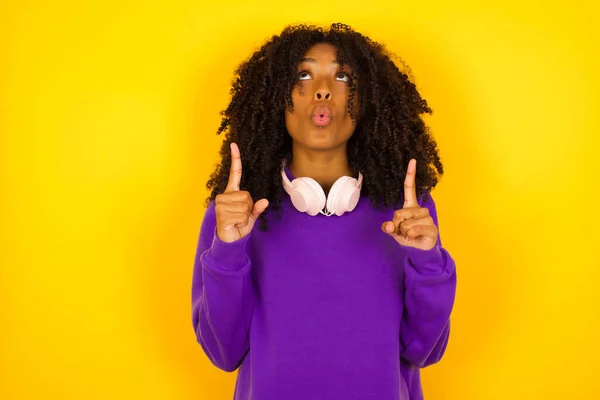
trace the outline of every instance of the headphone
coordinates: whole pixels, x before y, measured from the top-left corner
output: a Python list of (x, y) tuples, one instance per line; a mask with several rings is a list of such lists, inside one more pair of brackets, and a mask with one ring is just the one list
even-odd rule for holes
[(285, 171), (285, 164), (281, 172), (284, 190), (290, 195), (292, 203), (297, 210), (308, 214), (314, 216), (320, 213), (327, 216), (335, 215), (340, 216), (346, 212), (354, 210), (359, 200), (363, 177), (360, 171), (358, 179), (348, 176), (342, 176), (332, 186), (327, 197), (322, 188), (315, 180), (309, 177), (303, 177), (294, 179), (290, 182)]

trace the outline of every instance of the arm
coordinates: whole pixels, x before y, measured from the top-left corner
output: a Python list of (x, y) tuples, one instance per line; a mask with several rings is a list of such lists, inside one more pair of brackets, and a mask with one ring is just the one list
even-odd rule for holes
[[(429, 250), (423, 250), (416, 248), (407, 248), (407, 256), (404, 262), (405, 278), (405, 305), (400, 330), (402, 357), (413, 365), (422, 368), (440, 361), (446, 349), (450, 330), (450, 317), (454, 302), (456, 287), (456, 275), (455, 262), (441, 244), (441, 239), (438, 233), (438, 240), (436, 246)], [(430, 199), (420, 206), (427, 208), (436, 226), (439, 226), (435, 204), (431, 195)]]
[(216, 234), (216, 222), (215, 203), (211, 202), (206, 211), (202, 224), (195, 259), (192, 287), (192, 320), (198, 342), (213, 364), (224, 371), (231, 372), (238, 368), (249, 349), (249, 327), (254, 307), (254, 293), (250, 278), (251, 263), (246, 249), (250, 234), (232, 243), (222, 242)]

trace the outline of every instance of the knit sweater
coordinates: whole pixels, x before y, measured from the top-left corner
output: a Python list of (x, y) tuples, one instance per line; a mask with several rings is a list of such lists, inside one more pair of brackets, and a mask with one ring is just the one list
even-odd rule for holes
[[(265, 232), (257, 224), (249, 235), (233, 243), (222, 242), (216, 234), (215, 202), (209, 204), (202, 222), (194, 265), (192, 288), (192, 319), (197, 339), (206, 355), (216, 367), (229, 372), (238, 371), (233, 399), (238, 400), (399, 400), (423, 400), (420, 369), (439, 361), (446, 349), (456, 288), (455, 262), (439, 240), (431, 251), (402, 246), (380, 228), (384, 221), (392, 220), (394, 209), (375, 209), (368, 198), (362, 196), (355, 210), (340, 216), (310, 216), (295, 209), (287, 195), (283, 200), (281, 218), (275, 213), (267, 214), (269, 228)], [(428, 208), (436, 226), (439, 221), (432, 196), (420, 206)]]

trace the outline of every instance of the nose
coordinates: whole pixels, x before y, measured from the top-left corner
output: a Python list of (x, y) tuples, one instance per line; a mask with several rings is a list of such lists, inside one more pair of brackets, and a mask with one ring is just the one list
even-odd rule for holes
[(331, 100), (331, 91), (328, 87), (324, 86), (321, 86), (315, 93), (315, 99), (318, 100)]

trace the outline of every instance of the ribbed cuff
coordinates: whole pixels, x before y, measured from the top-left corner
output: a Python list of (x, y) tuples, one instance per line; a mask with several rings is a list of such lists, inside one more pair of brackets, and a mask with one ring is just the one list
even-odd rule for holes
[(437, 245), (429, 250), (424, 250), (411, 247), (408, 248), (408, 254), (409, 262), (419, 273), (427, 273), (438, 274), (442, 272), (445, 266), (445, 259), (441, 246)]
[(247, 251), (247, 245), (251, 235), (248, 235), (234, 242), (229, 243), (221, 240), (218, 236), (215, 227), (215, 231), (212, 244), (205, 257), (206, 257), (208, 262), (212, 267), (224, 270), (236, 270), (240, 269), (245, 265), (249, 263), (249, 259)]

